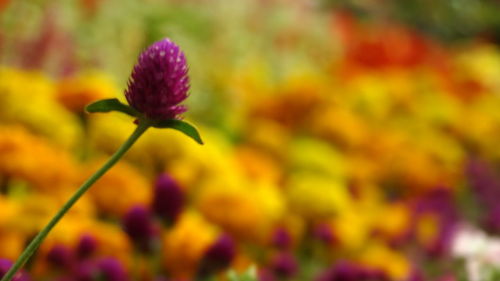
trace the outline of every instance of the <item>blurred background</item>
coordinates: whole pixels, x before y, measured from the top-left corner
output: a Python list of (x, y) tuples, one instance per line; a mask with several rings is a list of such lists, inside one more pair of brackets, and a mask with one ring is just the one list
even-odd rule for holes
[(71, 194), (125, 140), (135, 127), (132, 118), (118, 114), (86, 114), (83, 107), (96, 99), (116, 97), (124, 101), (123, 93), (133, 65), (142, 49), (168, 36), (185, 50), (190, 70), (191, 86), (185, 118), (199, 128), (206, 145), (201, 146), (175, 131), (150, 129), (123, 159), (90, 190), (57, 226), (17, 280), (116, 281), (260, 280), (265, 281), (425, 281), (500, 280), (500, 71), (500, 0), (364, 0), (0, 0), (0, 276), (4, 274), (26, 245)]

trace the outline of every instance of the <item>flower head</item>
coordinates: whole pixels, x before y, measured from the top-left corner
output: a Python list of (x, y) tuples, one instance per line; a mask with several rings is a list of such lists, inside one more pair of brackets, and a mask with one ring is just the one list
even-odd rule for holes
[(207, 249), (201, 262), (198, 272), (199, 276), (209, 276), (209, 275), (225, 269), (229, 267), (236, 254), (236, 250), (234, 241), (228, 235), (222, 234), (214, 243), (214, 244)]
[(175, 181), (175, 180), (165, 174), (159, 176), (155, 184), (153, 201), (152, 204), (152, 209), (154, 213), (162, 219), (165, 223), (170, 224), (174, 223), (177, 219), (182, 211), (184, 204), (185, 198), (184, 194), (181, 189)]
[(153, 240), (155, 236), (155, 228), (153, 224), (151, 215), (148, 209), (141, 206), (134, 206), (127, 212), (123, 219), (123, 226), (124, 230), (135, 244), (138, 249), (142, 251), (147, 252), (151, 250)]
[(138, 61), (132, 72), (125, 95), (129, 104), (136, 110), (152, 120), (162, 120), (175, 118), (179, 118), (179, 114), (186, 112), (186, 107), (179, 104), (187, 97), (189, 88), (189, 78), (187, 74), (188, 70), (185, 56), (178, 46), (167, 38), (154, 43), (140, 54)]
[(83, 259), (89, 257), (96, 251), (97, 247), (97, 243), (96, 239), (92, 236), (88, 234), (84, 234), (80, 239), (76, 247), (76, 251), (78, 258), (79, 258)]
[(70, 267), (73, 261), (73, 252), (67, 247), (61, 244), (57, 244), (48, 252), (47, 257), (48, 262), (54, 266), (60, 268), (64, 269)]

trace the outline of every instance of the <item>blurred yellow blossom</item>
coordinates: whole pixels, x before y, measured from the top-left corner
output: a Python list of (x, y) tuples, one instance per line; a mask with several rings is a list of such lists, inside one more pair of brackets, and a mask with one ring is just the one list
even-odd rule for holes
[[(262, 183), (257, 183), (252, 185), (243, 182), (238, 185), (229, 185), (219, 182), (213, 182), (208, 184), (201, 189), (198, 199), (198, 205), (200, 210), (210, 221), (219, 225), (226, 230), (241, 238), (256, 241), (264, 242), (268, 236), (274, 223), (276, 223), (282, 216), (285, 210), (284, 202), (281, 194), (275, 186)], [(248, 228), (249, 224), (253, 227)]]
[(371, 266), (375, 268), (379, 268), (385, 271), (389, 276), (395, 280), (404, 280), (409, 277), (411, 269), (411, 265), (409, 261), (405, 256), (398, 252), (381, 243), (374, 242), (366, 248), (362, 253), (360, 257), (360, 261), (365, 264)]
[[(100, 178), (90, 190), (89, 195), (99, 211), (104, 214), (121, 217), (129, 208), (135, 205), (143, 205), (147, 204), (151, 201), (152, 185), (135, 169), (123, 161), (112, 168), (101, 178)], [(96, 162), (88, 166), (85, 175), (91, 174), (100, 166), (101, 162)]]
[(189, 278), (194, 274), (199, 261), (207, 248), (215, 241), (217, 232), (213, 227), (198, 214), (192, 211), (189, 211), (184, 213), (173, 228), (164, 233), (163, 238), (163, 265), (174, 278)]
[(75, 179), (76, 175), (76, 166), (69, 154), (53, 145), (43, 138), (30, 133), (23, 128), (18, 126), (8, 127), (2, 126), (0, 130), (0, 171), (5, 177), (24, 180), (30, 184), (34, 188), (48, 192), (60, 192), (63, 188), (71, 187), (76, 183)]
[(64, 78), (57, 83), (57, 100), (63, 104), (67, 109), (76, 112), (83, 112), (85, 106), (94, 101), (106, 98), (113, 98), (117, 96), (119, 92), (111, 78), (102, 72), (89, 70), (66, 78)]
[(0, 104), (0, 120), (5, 123), (20, 124), (39, 134), (45, 135), (51, 139), (56, 143), (66, 148), (70, 148), (79, 142), (82, 135), (82, 131), (77, 117), (73, 115), (59, 104), (55, 99), (55, 83), (40, 73), (26, 72), (2, 67), (0, 70)]
[(322, 218), (330, 216), (334, 214), (346, 212), (349, 206), (351, 201), (349, 193), (345, 184), (321, 175), (309, 172), (303, 172), (301, 173), (295, 173), (288, 181), (286, 188), (286, 196), (289, 202), (291, 210), (300, 214), (308, 218)]

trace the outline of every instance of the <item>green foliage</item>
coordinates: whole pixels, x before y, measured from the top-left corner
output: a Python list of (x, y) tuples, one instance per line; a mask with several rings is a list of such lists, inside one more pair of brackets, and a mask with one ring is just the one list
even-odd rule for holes
[(190, 137), (198, 143), (203, 145), (203, 142), (196, 128), (187, 122), (175, 119), (167, 119), (169, 120), (165, 120), (154, 123), (152, 126), (156, 128), (169, 128), (177, 130), (181, 132)]
[(257, 281), (256, 267), (252, 266), (245, 272), (239, 275), (233, 270), (230, 270), (227, 274), (229, 281)]
[(86, 111), (90, 113), (105, 113), (113, 111), (124, 113), (133, 117), (137, 117), (139, 116), (138, 112), (131, 107), (122, 103), (118, 100), (118, 99), (115, 98), (111, 99), (105, 99), (97, 101), (87, 106), (86, 107)]

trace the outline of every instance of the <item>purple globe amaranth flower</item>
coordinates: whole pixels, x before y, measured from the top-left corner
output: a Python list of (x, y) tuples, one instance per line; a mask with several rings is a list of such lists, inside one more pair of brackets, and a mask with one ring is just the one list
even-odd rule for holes
[(149, 210), (142, 206), (135, 206), (128, 211), (124, 217), (122, 222), (124, 230), (130, 238), (134, 243), (137, 249), (144, 252), (148, 252), (152, 250), (153, 244), (155, 237), (155, 228)]
[(128, 281), (129, 279), (124, 267), (119, 261), (113, 258), (105, 258), (98, 261), (97, 266), (99, 270), (100, 275), (101, 273), (102, 280), (109, 281)]
[(182, 211), (183, 205), (184, 207), (185, 197), (183, 192), (177, 183), (168, 175), (164, 174), (159, 176), (155, 184), (153, 200), (152, 205), (152, 209), (155, 214), (159, 217), (167, 224), (173, 224), (177, 219)]
[[(12, 265), (13, 265), (11, 261), (6, 259), (1, 259), (0, 257), (0, 278), (4, 278), (3, 277), (8, 271)], [(12, 280), (15, 281), (29, 281), (31, 280), (28, 274), (23, 271), (21, 271), (17, 273)]]
[(52, 265), (55, 267), (63, 269), (69, 269), (72, 265), (74, 261), (73, 254), (72, 250), (66, 246), (64, 245), (58, 244), (54, 246), (53, 246), (51, 250), (48, 252), (47, 257), (47, 261)]
[(295, 257), (290, 253), (286, 252), (282, 252), (277, 255), (272, 259), (271, 263), (271, 267), (276, 275), (282, 278), (287, 279), (293, 277), (298, 271), (298, 263)]
[(186, 107), (179, 104), (188, 97), (189, 84), (188, 69), (185, 55), (175, 43), (167, 38), (154, 43), (141, 53), (131, 75), (125, 95), (128, 102), (133, 108), (146, 117), (152, 120), (162, 120), (181, 117), (179, 115), (186, 111)]
[(380, 270), (366, 267), (350, 262), (344, 261), (340, 261), (333, 266), (322, 273), (314, 280), (319, 281), (388, 281), (389, 279), (386, 273)]
[(206, 277), (225, 269), (229, 267), (236, 254), (235, 244), (233, 240), (227, 235), (223, 234), (207, 249), (203, 256), (197, 273), (199, 277)]
[(334, 234), (330, 225), (326, 223), (322, 223), (314, 227), (313, 232), (313, 236), (317, 239), (328, 245), (337, 241), (337, 239)]
[(288, 230), (282, 227), (278, 227), (274, 232), (272, 238), (272, 245), (279, 249), (285, 250), (291, 247), (292, 242), (292, 238)]
[(96, 239), (92, 236), (88, 234), (83, 234), (85, 235), (82, 235), (76, 247), (76, 253), (79, 259), (84, 259), (89, 257), (96, 251), (97, 247), (97, 243)]

